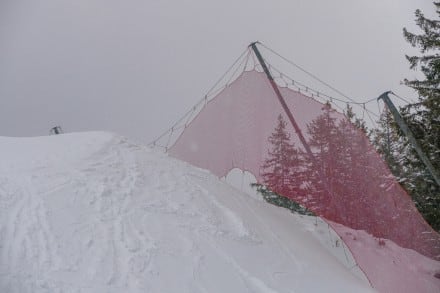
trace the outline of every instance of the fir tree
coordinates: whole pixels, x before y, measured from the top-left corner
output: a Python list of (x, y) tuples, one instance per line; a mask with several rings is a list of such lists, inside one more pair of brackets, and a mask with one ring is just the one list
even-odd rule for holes
[(371, 135), (367, 128), (364, 120), (356, 116), (348, 104), (344, 112), (346, 119), (339, 120), (338, 127), (338, 131), (340, 147), (340, 153), (344, 154), (340, 160), (340, 172), (343, 180), (340, 184), (340, 197), (344, 203), (345, 211), (347, 215), (346, 220), (353, 228), (364, 229), (376, 225), (375, 219), (384, 212), (383, 207), (377, 205), (378, 196), (386, 193), (386, 188), (391, 185), (394, 179), (384, 175), (377, 163), (375, 149), (369, 146), (369, 139)]
[[(421, 56), (405, 56), (410, 64), (410, 69), (418, 69), (424, 74), (424, 79), (404, 80), (405, 84), (415, 90), (419, 95), (419, 102), (407, 105), (402, 112), (403, 117), (409, 125), (419, 143), (438, 173), (440, 169), (440, 53), (440, 23), (439, 19), (440, 13), (440, 2), (434, 2), (438, 19), (427, 19), (420, 10), (416, 10), (415, 14), (416, 18), (416, 23), (421, 30), (420, 34), (410, 32), (405, 29), (403, 31), (405, 39), (413, 46), (420, 49)], [(440, 188), (429, 173), (426, 168), (416, 155), (412, 149), (411, 152), (403, 162), (403, 167), (411, 171), (405, 186), (412, 196), (421, 213), (434, 229), (440, 232)]]
[(261, 175), (263, 180), (263, 184), (252, 184), (267, 202), (282, 207), (286, 208), (294, 212), (307, 215), (313, 215), (306, 208), (295, 201), (292, 198), (300, 199), (303, 193), (301, 186), (304, 181), (303, 163), (300, 153), (290, 141), (290, 136), (286, 128), (287, 124), (281, 115), (279, 115), (275, 129), (268, 139), (271, 148), (268, 152), (268, 156), (263, 165)]
[(406, 170), (404, 169), (403, 162), (406, 158), (405, 158), (409, 151), (408, 148), (411, 147), (407, 144), (405, 139), (399, 131), (399, 128), (395, 122), (391, 112), (385, 108), (381, 114), (377, 123), (377, 127), (371, 131), (370, 136), (371, 140), (377, 151), (385, 161), (390, 169), (390, 170), (400, 183), (404, 182), (408, 176)]
[[(313, 210), (338, 222), (345, 223), (354, 228), (365, 228), (366, 220), (375, 218), (374, 209), (366, 199), (371, 198), (371, 194), (380, 194), (383, 179), (379, 178), (374, 162), (371, 158), (372, 149), (368, 147), (367, 129), (363, 120), (355, 116), (349, 106), (344, 112), (346, 117), (341, 119), (336, 116), (328, 103), (323, 108), (322, 114), (315, 119), (308, 125), (309, 143), (314, 154), (314, 160), (308, 160), (309, 195), (319, 208)], [(358, 211), (362, 210), (362, 222)]]
[(268, 139), (271, 146), (271, 148), (268, 152), (268, 157), (264, 162), (261, 175), (264, 183), (268, 188), (278, 193), (285, 195), (301, 192), (302, 174), (301, 169), (302, 163), (302, 159), (298, 151), (290, 140), (290, 136), (286, 129), (287, 124), (279, 114), (277, 126)]
[(311, 148), (314, 155), (313, 159), (306, 154), (303, 155), (306, 159), (306, 176), (308, 180), (307, 189), (308, 194), (311, 201), (310, 204), (317, 207), (313, 209), (325, 214), (331, 213), (334, 214), (340, 213), (334, 209), (332, 202), (336, 200), (335, 196), (337, 187), (336, 180), (338, 172), (336, 164), (338, 160), (336, 119), (332, 115), (332, 110), (329, 103), (322, 108), (323, 113), (311, 122), (307, 127), (307, 133), (310, 135), (308, 143)]
[(345, 111), (344, 109), (344, 114), (348, 121), (350, 121), (356, 128), (360, 130), (367, 136), (368, 136), (368, 129), (364, 120), (356, 116), (350, 104), (347, 104), (346, 107)]

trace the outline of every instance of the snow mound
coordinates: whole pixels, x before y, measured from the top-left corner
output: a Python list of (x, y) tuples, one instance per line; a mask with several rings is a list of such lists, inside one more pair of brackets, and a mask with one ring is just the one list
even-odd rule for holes
[(327, 236), (323, 236), (322, 227), (311, 218), (296, 216), (238, 191), (207, 172), (144, 147), (129, 143), (126, 139), (110, 133), (93, 132), (30, 138), (0, 138), (0, 256), (0, 292), (262, 292), (370, 292), (374, 291), (358, 271), (348, 268), (329, 245)]

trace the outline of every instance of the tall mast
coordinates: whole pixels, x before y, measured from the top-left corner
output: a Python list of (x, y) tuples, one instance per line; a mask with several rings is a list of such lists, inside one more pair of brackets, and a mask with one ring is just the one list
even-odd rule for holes
[(425, 165), (437, 184), (440, 187), (440, 177), (435, 169), (425, 154), (406, 123), (401, 116), (397, 109), (392, 102), (388, 95), (390, 92), (389, 90), (378, 97), (378, 100), (382, 99), (392, 114), (396, 122), (416, 151), (418, 155), (421, 160)]
[(327, 180), (322, 170), (319, 166), (315, 157), (312, 152), (310, 147), (303, 135), (301, 130), (298, 125), (293, 115), (287, 105), (284, 98), (281, 93), (268, 68), (263, 58), (256, 45), (259, 42), (253, 42), (248, 46), (251, 47), (255, 54), (267, 77), (278, 99), (290, 122), (298, 136), (311, 161), (316, 167), (326, 190), (330, 195), (334, 195), (331, 191)]

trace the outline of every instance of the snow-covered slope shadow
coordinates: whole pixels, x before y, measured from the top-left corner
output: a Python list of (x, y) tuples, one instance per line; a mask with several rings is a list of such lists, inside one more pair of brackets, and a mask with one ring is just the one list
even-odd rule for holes
[(331, 252), (319, 227), (314, 225), (312, 219), (299, 217), (255, 199), (230, 187), (209, 173), (146, 148), (132, 144), (120, 137), (109, 133), (94, 132), (35, 138), (0, 138), (0, 292), (259, 292), (373, 292), (366, 280), (356, 274)]

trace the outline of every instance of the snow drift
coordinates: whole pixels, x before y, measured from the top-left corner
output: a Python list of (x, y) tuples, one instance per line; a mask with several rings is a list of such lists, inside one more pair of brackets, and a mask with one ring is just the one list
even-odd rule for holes
[[(318, 219), (298, 216), (242, 193), (222, 182), (210, 173), (141, 146), (135, 145), (116, 135), (98, 132), (31, 138), (0, 138), (0, 292), (370, 292), (374, 290), (359, 270), (342, 242), (327, 225)], [(439, 292), (440, 280), (433, 277), (439, 270), (439, 263), (408, 249), (403, 249), (388, 240), (383, 245), (363, 231), (356, 231), (346, 228), (347, 241), (354, 241), (359, 248), (370, 251), (371, 261), (377, 264), (378, 277), (383, 283), (378, 291), (389, 292), (397, 288), (403, 292), (417, 288), (418, 292)], [(415, 258), (419, 265), (415, 268), (411, 263)]]

